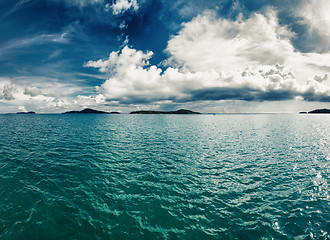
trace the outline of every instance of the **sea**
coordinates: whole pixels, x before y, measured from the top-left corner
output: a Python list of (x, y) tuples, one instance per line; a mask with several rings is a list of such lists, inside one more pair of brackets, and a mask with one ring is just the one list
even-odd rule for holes
[(23, 239), (87, 239), (132, 239), (197, 239), (330, 239), (329, 171), (330, 149), (330, 115), (294, 114), (233, 114), (211, 115), (151, 115), (61, 114), (31, 114), (27, 115), (1, 114), (0, 119), (0, 240)]

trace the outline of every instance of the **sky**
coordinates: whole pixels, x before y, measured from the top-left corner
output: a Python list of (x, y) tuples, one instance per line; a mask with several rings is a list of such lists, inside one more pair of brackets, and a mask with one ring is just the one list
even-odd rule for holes
[(330, 1), (325, 0), (114, 0), (0, 0), (0, 113), (24, 111), (34, 111), (38, 113), (56, 113), (87, 108), (125, 113), (135, 110), (173, 110), (183, 108), (207, 113), (293, 113), (320, 108), (330, 108), (330, 9)]

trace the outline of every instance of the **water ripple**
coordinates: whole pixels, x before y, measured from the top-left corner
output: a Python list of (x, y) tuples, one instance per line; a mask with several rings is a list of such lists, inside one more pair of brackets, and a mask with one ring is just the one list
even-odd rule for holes
[(330, 239), (329, 199), (330, 119), (326, 116), (266, 115), (185, 116), (77, 115), (40, 115), (30, 116), (0, 115), (0, 227), (0, 239)]

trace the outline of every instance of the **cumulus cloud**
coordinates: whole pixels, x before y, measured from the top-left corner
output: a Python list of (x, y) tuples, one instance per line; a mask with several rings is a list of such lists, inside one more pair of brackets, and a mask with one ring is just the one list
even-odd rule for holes
[(166, 50), (170, 56), (164, 64), (168, 67), (164, 71), (159, 67), (149, 64), (149, 60), (152, 56), (153, 52), (143, 52), (126, 46), (120, 51), (111, 52), (108, 59), (87, 62), (84, 66), (98, 68), (101, 72), (110, 74), (111, 77), (98, 87), (98, 91), (111, 101), (127, 104), (166, 102), (178, 103), (198, 101), (237, 100), (261, 102), (262, 101), (276, 101), (291, 100), (299, 98), (309, 101), (328, 101), (330, 90), (325, 72), (329, 66), (329, 56), (318, 54), (303, 54), (296, 51), (290, 40), (295, 35), (285, 27), (279, 24), (276, 14), (273, 10), (268, 10), (266, 15), (254, 13), (249, 19), (244, 19), (240, 16), (234, 21), (218, 18), (211, 12), (207, 12), (194, 18), (190, 22), (183, 24), (182, 30), (170, 39)]
[(98, 68), (102, 72), (111, 72), (113, 77), (109, 79), (97, 89), (110, 100), (117, 100), (122, 102), (137, 101), (151, 101), (158, 97), (163, 98), (163, 94), (159, 94), (159, 91), (166, 92), (166, 84), (162, 83), (160, 77), (162, 70), (155, 66), (145, 67), (149, 65), (149, 60), (153, 53), (151, 52), (143, 53), (142, 51), (138, 51), (125, 46), (121, 51), (113, 52), (110, 55), (108, 59), (104, 60), (101, 59), (97, 61), (90, 61), (85, 64), (86, 67), (91, 67)]
[[(8, 104), (13, 107), (16, 106), (16, 111), (24, 111), (51, 112), (61, 112), (69, 110), (77, 110), (89, 107), (96, 107), (105, 104), (105, 98), (102, 94), (84, 95), (76, 95), (76, 93), (82, 90), (81, 89), (70, 85), (57, 83), (53, 81), (52, 83), (40, 83), (41, 88), (37, 86), (27, 86), (23, 83), (14, 79), (8, 79), (0, 78), (0, 103)], [(74, 97), (70, 97), (70, 95), (75, 95)]]
[(5, 84), (3, 88), (3, 95), (5, 99), (6, 100), (11, 101), (9, 100), (13, 100), (15, 99), (14, 94), (17, 91), (14, 85), (12, 84)]
[(128, 46), (126, 42), (121, 50), (111, 52), (108, 58), (88, 61), (83, 66), (98, 69), (109, 78), (96, 88), (97, 93), (93, 95), (70, 97), (78, 94), (80, 89), (62, 84), (57, 85), (53, 82), (48, 85), (33, 84), (28, 86), (7, 81), (0, 86), (0, 101), (13, 103), (19, 106), (32, 105), (43, 112), (78, 109), (85, 107), (112, 105), (143, 105), (156, 106), (172, 104), (176, 105), (185, 103), (196, 104), (200, 102), (239, 101), (256, 103), (274, 101), (285, 101), (299, 99), (307, 101), (330, 102), (330, 89), (327, 75), (330, 70), (330, 54), (308, 53), (300, 53), (292, 46), (291, 39), (295, 36), (288, 28), (279, 24), (275, 11), (270, 10), (264, 15), (255, 13), (246, 19), (240, 16), (235, 20), (231, 20), (219, 18), (212, 12), (206, 12), (183, 24), (181, 30), (169, 40), (166, 50), (169, 56), (163, 68), (149, 63), (154, 53), (150, 51), (140, 51)]
[(294, 10), (296, 16), (300, 18), (300, 23), (308, 27), (308, 32), (307, 40), (312, 43), (313, 50), (320, 52), (329, 51), (330, 49), (329, 36), (330, 38), (330, 17), (329, 13), (330, 9), (330, 2), (327, 0), (304, 0), (300, 2), (300, 5), (296, 6)]
[(325, 73), (324, 77), (323, 77), (316, 75), (314, 78), (314, 80), (320, 83), (324, 82), (324, 81), (328, 80), (328, 75), (326, 74)]
[(115, 16), (116, 15), (123, 13), (129, 9), (132, 9), (133, 11), (137, 11), (139, 7), (139, 6), (136, 0), (116, 0), (116, 2), (111, 5), (107, 3), (105, 7), (106, 11), (112, 10), (112, 12)]
[(279, 25), (276, 15), (274, 11), (269, 10), (266, 16), (259, 14), (253, 14), (251, 18), (244, 20), (240, 15), (236, 21), (218, 18), (211, 12), (207, 12), (194, 18), (192, 21), (184, 24), (182, 29), (178, 35), (172, 37), (168, 43), (167, 52), (172, 56), (171, 60), (183, 65), (193, 71), (204, 71), (207, 69), (234, 71), (247, 65), (273, 65), (278, 63), (283, 64), (287, 56), (293, 53), (294, 49), (289, 39), (294, 35), (285, 27)]
[[(251, 69), (247, 68), (239, 75), (233, 75), (228, 79), (224, 80), (220, 80), (218, 84), (211, 87), (207, 87), (191, 91), (190, 97), (190, 101), (207, 100), (234, 100), (257, 101), (274, 101), (291, 100), (299, 95), (299, 87), (296, 82), (294, 75), (290, 72), (286, 71), (283, 66), (277, 64), (274, 66), (260, 67), (256, 69)], [(188, 99), (182, 99), (186, 101)]]
[(252, 67), (281, 64), (293, 71), (299, 84), (304, 84), (306, 80), (314, 78), (315, 75), (326, 75), (330, 70), (330, 54), (325, 53), (321, 54), (317, 53), (302, 53), (295, 49), (291, 41), (297, 37), (286, 27), (279, 24), (276, 11), (269, 9), (265, 15), (258, 13), (252, 14), (250, 18), (244, 19), (240, 16), (234, 21), (227, 19), (218, 18), (213, 12), (206, 12), (183, 24), (181, 31), (170, 39), (166, 50), (171, 57), (164, 63), (168, 66), (180, 66), (188, 71), (205, 71), (212, 69), (219, 71), (235, 72), (240, 71), (247, 66)]
[(137, 51), (134, 49), (132, 49), (127, 46), (126, 46), (121, 50), (120, 54), (119, 51), (115, 51), (110, 54), (108, 59), (107, 60), (103, 60), (101, 59), (97, 61), (89, 61), (83, 66), (87, 67), (91, 67), (98, 68), (102, 72), (117, 72), (121, 70), (127, 66), (132, 66), (141, 67), (149, 64), (149, 60), (153, 54), (152, 50), (147, 52), (148, 53), (144, 53), (141, 51)]
[(323, 84), (313, 80), (309, 81), (308, 84), (302, 85), (298, 84), (294, 74), (286, 69), (285, 66), (279, 64), (271, 65), (265, 65), (248, 67), (241, 71), (233, 72), (211, 69), (203, 71), (186, 71), (183, 67), (182, 69), (170, 67), (163, 71), (156, 66), (149, 64), (149, 60), (152, 56), (152, 52), (143, 52), (125, 46), (122, 51), (112, 52), (107, 60), (90, 61), (84, 66), (97, 68), (102, 72), (108, 72), (113, 76), (106, 81), (97, 89), (110, 101), (116, 101), (123, 104), (148, 104), (163, 101), (170, 101), (174, 103), (190, 102), (204, 100), (210, 101), (221, 100), (267, 101), (275, 101), (290, 100), (300, 97), (304, 97), (309, 101), (327, 100), (324, 96), (330, 95), (329, 88), (324, 88)]
[(26, 95), (31, 95), (29, 96), (34, 97), (42, 94), (42, 92), (39, 88), (31, 86), (29, 86), (25, 88), (24, 93)]

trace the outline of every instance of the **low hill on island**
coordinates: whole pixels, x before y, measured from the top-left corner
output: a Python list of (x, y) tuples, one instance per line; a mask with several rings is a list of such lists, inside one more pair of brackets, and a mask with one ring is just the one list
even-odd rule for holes
[(314, 109), (316, 110), (309, 111), (308, 114), (330, 114), (330, 109)]
[(180, 110), (172, 111), (150, 111), (146, 110), (136, 111), (131, 112), (130, 114), (200, 114), (202, 113), (191, 111), (192, 110), (181, 109)]
[(15, 114), (37, 114), (35, 112), (31, 111), (27, 112), (18, 112)]
[(80, 111), (69, 111), (63, 113), (65, 114), (121, 114), (118, 112), (110, 112), (100, 111), (88, 108), (87, 108), (85, 109), (84, 109)]

